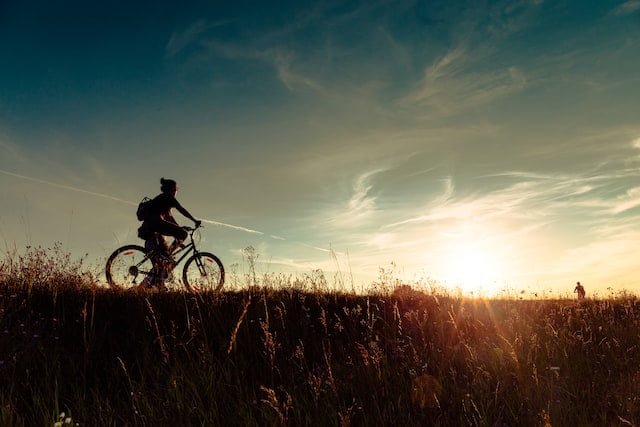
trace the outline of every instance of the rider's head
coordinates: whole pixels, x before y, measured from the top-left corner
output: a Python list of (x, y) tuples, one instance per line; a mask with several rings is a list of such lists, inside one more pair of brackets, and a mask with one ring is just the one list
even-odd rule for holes
[(161, 181), (161, 190), (163, 193), (167, 193), (175, 195), (177, 191), (177, 184), (175, 180), (161, 178), (160, 183)]

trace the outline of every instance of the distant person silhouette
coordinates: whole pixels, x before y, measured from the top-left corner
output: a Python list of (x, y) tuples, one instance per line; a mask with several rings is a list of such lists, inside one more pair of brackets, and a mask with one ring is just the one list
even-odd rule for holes
[[(162, 256), (152, 260), (155, 272), (154, 277), (147, 276), (140, 285), (143, 287), (164, 286), (165, 264), (173, 261), (171, 254), (187, 237), (187, 232), (180, 226), (172, 215), (171, 211), (174, 207), (183, 215), (193, 221), (196, 227), (200, 226), (201, 222), (193, 217), (175, 198), (178, 188), (175, 180), (161, 178), (161, 193), (151, 201), (145, 215), (144, 221), (138, 231), (139, 237), (145, 240), (145, 249), (149, 250), (159, 248), (163, 252)], [(175, 239), (170, 247), (164, 236), (169, 236)]]
[(584, 288), (579, 281), (578, 281), (574, 290), (574, 293), (577, 293), (577, 296), (578, 300), (583, 300), (585, 297), (586, 293)]

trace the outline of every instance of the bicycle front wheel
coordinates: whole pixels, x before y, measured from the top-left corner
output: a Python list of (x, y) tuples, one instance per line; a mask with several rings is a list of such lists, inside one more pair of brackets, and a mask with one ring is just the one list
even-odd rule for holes
[(206, 252), (199, 252), (187, 260), (183, 270), (183, 282), (186, 288), (191, 292), (214, 291), (218, 291), (223, 287), (225, 275), (223, 264), (214, 254)]
[(147, 255), (145, 248), (137, 245), (126, 245), (114, 251), (108, 259), (106, 264), (105, 273), (108, 284), (114, 288), (127, 289), (139, 285), (142, 280), (152, 272), (153, 266), (151, 259)]

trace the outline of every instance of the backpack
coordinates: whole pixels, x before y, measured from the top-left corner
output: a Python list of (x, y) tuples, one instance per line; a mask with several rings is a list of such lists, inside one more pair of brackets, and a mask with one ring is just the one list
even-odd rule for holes
[(138, 221), (142, 221), (146, 220), (151, 212), (152, 208), (152, 204), (153, 200), (145, 196), (139, 204), (136, 213)]

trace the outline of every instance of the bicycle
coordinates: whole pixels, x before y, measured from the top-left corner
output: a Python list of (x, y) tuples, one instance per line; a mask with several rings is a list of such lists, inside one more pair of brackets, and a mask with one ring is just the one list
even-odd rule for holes
[[(209, 252), (202, 252), (198, 251), (193, 235), (197, 228), (183, 227), (188, 233), (190, 242), (186, 245), (176, 248), (171, 255), (173, 259), (165, 268), (169, 276), (168, 281), (175, 283), (173, 279), (173, 271), (175, 267), (192, 253), (185, 263), (182, 273), (182, 282), (188, 291), (195, 292), (211, 290), (219, 291), (224, 284), (225, 274), (223, 264), (217, 256)], [(122, 289), (132, 288), (139, 285), (145, 277), (156, 274), (152, 260), (161, 257), (167, 259), (166, 253), (159, 248), (148, 250), (141, 246), (132, 244), (123, 246), (117, 249), (111, 254), (106, 263), (105, 272), (108, 284), (113, 288)]]

